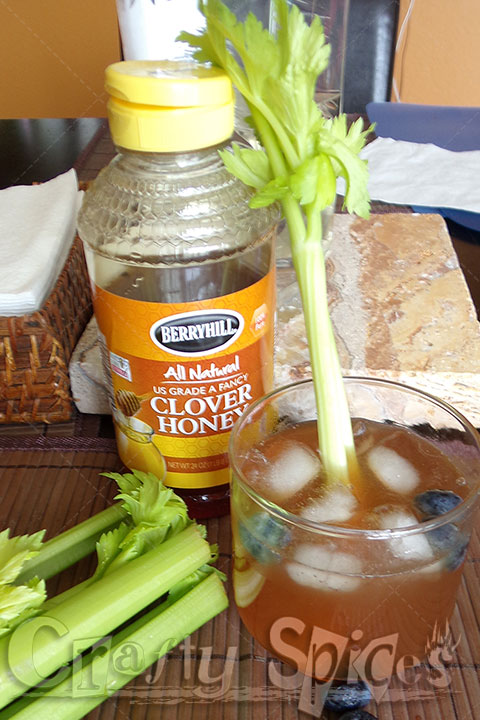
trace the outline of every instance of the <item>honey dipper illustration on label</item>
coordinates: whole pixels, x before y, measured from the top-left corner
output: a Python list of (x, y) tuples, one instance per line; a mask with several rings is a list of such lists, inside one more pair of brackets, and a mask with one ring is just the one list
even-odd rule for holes
[(133, 391), (122, 389), (120, 389), (115, 392), (115, 401), (118, 408), (125, 416), (130, 417), (135, 415), (140, 410), (142, 402), (150, 397), (150, 393), (138, 396)]

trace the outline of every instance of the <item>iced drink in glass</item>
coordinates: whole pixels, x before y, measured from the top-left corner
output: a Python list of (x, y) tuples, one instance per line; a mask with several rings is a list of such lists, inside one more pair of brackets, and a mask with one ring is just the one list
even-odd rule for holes
[(349, 378), (345, 380), (355, 439), (358, 469), (349, 486), (325, 480), (318, 445), (313, 383), (307, 381), (278, 390), (252, 405), (236, 425), (229, 444), (232, 473), (232, 520), (234, 551), (233, 583), (236, 603), (241, 617), (248, 630), (269, 652), (319, 680), (345, 680), (361, 664), (368, 676), (368, 663), (385, 656), (390, 673), (407, 657), (409, 664), (421, 663), (439, 632), (447, 632), (468, 548), (475, 512), (479, 503), (480, 465), (479, 436), (466, 419), (446, 404), (426, 394), (398, 384), (373, 379)]

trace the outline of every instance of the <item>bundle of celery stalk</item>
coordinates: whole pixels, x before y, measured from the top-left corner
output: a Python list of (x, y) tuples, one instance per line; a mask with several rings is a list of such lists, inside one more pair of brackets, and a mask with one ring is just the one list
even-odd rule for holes
[[(228, 603), (220, 575), (211, 564), (216, 552), (205, 539), (203, 529), (188, 518), (185, 503), (153, 475), (135, 471), (127, 475), (109, 474), (120, 486), (120, 502), (52, 540), (42, 544), (42, 534), (9, 538), (8, 530), (0, 534), (0, 705), (0, 719), (73, 720), (82, 717), (143, 671), (203, 624), (226, 608)], [(47, 601), (44, 581), (93, 550), (97, 546), (98, 567), (90, 579)], [(132, 667), (119, 666), (114, 660), (127, 647), (136, 647), (140, 650)]]

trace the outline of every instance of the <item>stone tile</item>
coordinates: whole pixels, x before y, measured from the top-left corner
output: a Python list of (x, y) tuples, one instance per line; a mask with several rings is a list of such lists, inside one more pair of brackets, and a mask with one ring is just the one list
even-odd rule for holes
[[(480, 328), (471, 298), (443, 219), (438, 215), (399, 214), (372, 215), (367, 221), (346, 215), (335, 215), (334, 232), (327, 252), (330, 310), (342, 366), (346, 374), (375, 376), (403, 382), (427, 391), (453, 404), (475, 424), (480, 427)], [(302, 315), (292, 307), (295, 283), (291, 283), (280, 297), (280, 316), (287, 319), (277, 327), (277, 382), (287, 382), (310, 374), (309, 357)]]

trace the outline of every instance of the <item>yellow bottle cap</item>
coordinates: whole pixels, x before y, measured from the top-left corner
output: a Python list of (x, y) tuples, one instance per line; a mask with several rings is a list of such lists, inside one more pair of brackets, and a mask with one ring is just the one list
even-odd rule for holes
[(181, 152), (212, 146), (229, 138), (233, 131), (234, 105), (232, 85), (227, 75), (220, 69), (183, 61), (123, 61), (108, 66), (105, 75), (105, 87), (110, 96), (107, 106), (110, 129), (113, 140), (116, 145), (133, 150), (152, 152)]

